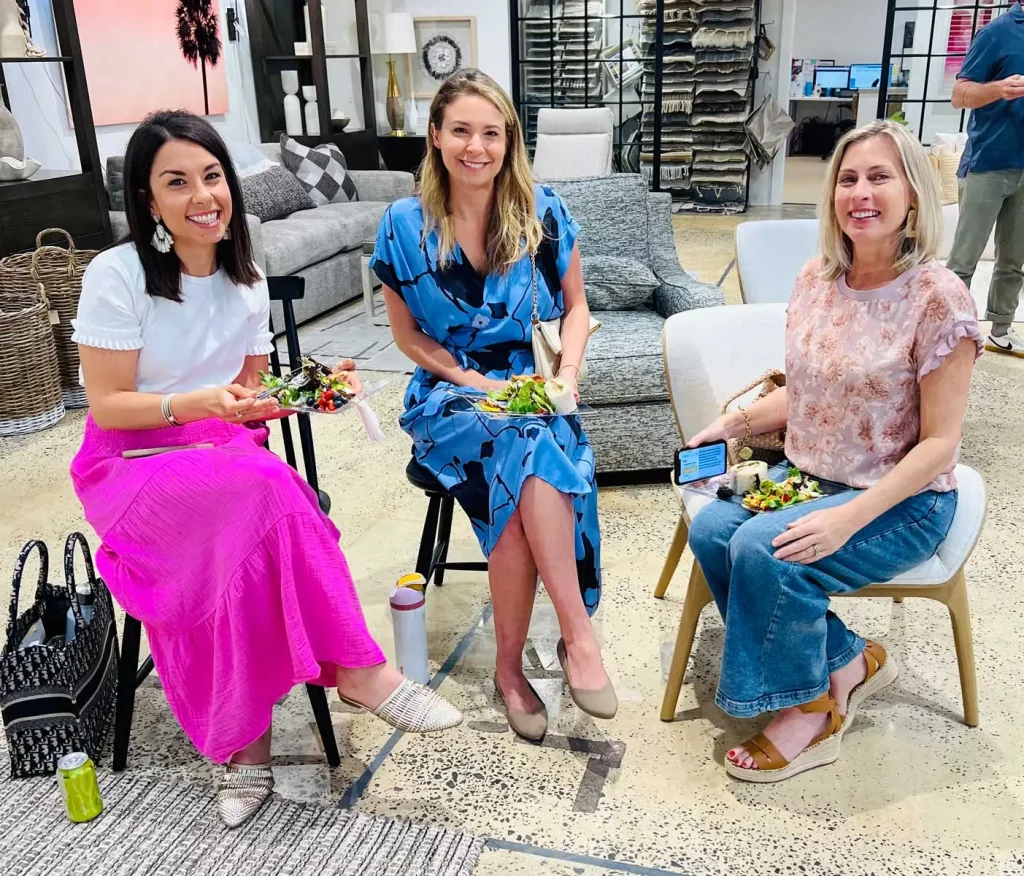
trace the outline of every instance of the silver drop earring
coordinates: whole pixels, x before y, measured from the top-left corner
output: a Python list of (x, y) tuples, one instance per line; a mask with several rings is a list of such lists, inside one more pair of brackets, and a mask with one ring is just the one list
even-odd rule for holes
[(151, 242), (152, 246), (159, 252), (165, 254), (171, 251), (173, 240), (170, 234), (159, 219), (156, 219), (156, 227)]

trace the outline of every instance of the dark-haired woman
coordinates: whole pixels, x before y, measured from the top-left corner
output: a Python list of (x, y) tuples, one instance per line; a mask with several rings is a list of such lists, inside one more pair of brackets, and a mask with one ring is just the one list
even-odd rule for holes
[[(270, 346), (268, 285), (254, 263), (237, 180), (224, 143), (208, 123), (184, 112), (162, 112), (149, 117), (134, 133), (126, 150), (125, 185), (129, 239), (97, 256), (86, 272), (75, 331), (90, 408), (83, 444), (71, 467), (74, 488), (103, 544), (96, 561), (118, 602), (145, 625), (153, 658), (172, 711), (200, 753), (228, 766), (218, 786), (219, 811), (229, 827), (250, 819), (271, 795), (270, 728), (273, 703), (303, 681), (338, 687), (340, 695), (397, 727), (417, 732), (445, 729), (462, 721), (459, 712), (431, 690), (404, 679), (386, 660), (368, 632), (333, 522), (320, 511), (315, 493), (283, 462), (263, 448), (267, 433), (260, 422), (280, 414), (274, 401), (255, 399), (259, 371), (266, 369)], [(181, 450), (125, 459), (123, 451), (172, 446)]]

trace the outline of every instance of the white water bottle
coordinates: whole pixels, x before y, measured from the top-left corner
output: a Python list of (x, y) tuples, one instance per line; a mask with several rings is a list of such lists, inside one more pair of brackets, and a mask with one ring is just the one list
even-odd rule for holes
[[(78, 602), (84, 622), (88, 624), (92, 618), (94, 603), (94, 595), (90, 587), (83, 585), (78, 585), (75, 589), (78, 598)], [(66, 617), (66, 626), (65, 643), (70, 643), (76, 634), (75, 618), (73, 608), (69, 608)]]
[(393, 623), (397, 668), (407, 678), (425, 684), (430, 681), (425, 618), (425, 581), (421, 575), (411, 574), (399, 579), (389, 598)]

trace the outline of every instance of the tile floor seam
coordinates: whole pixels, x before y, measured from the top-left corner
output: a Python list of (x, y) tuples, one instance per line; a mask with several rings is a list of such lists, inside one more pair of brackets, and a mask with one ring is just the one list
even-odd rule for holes
[[(347, 789), (338, 801), (337, 809), (350, 809), (359, 800), (377, 771), (387, 759), (405, 733), (400, 730), (395, 730), (371, 761), (359, 778)], [(436, 691), (468, 650), (475, 636), (490, 619), (492, 612), (492, 603), (488, 601), (471, 627), (461, 638), (456, 646), (427, 685)]]
[(510, 851), (579, 864), (592, 866), (607, 870), (641, 876), (687, 876), (683, 871), (669, 870), (648, 867), (628, 862), (619, 861), (539, 846), (487, 837), (485, 841), (485, 849)]

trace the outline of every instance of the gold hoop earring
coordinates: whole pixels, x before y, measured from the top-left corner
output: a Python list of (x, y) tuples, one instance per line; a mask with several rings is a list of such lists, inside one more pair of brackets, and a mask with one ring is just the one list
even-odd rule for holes
[(911, 208), (907, 215), (905, 230), (905, 238), (916, 238), (918, 234), (917, 222), (918, 212), (916, 208)]

